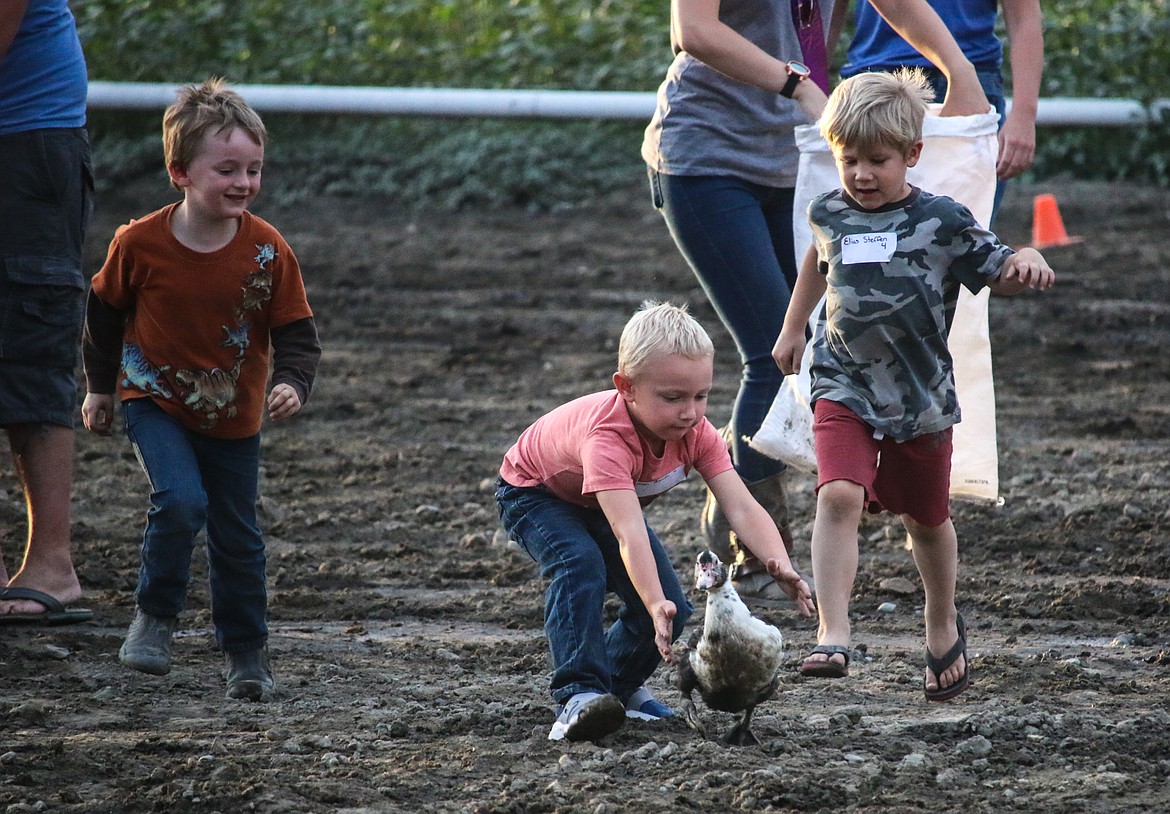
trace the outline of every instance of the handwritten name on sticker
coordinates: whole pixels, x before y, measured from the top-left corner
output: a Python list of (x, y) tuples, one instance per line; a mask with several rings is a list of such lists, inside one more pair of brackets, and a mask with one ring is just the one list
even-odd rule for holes
[(847, 235), (842, 238), (842, 262), (846, 264), (869, 263), (885, 263), (891, 259), (897, 246), (896, 234), (892, 232), (852, 235)]

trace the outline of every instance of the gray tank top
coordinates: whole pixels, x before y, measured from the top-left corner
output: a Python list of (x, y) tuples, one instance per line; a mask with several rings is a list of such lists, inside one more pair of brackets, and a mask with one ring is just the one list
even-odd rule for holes
[[(652, 170), (671, 175), (729, 175), (771, 187), (794, 187), (799, 157), (793, 134), (793, 126), (809, 123), (795, 102), (768, 91), (728, 78), (687, 53), (678, 51), (657, 93), (657, 108), (645, 132), (640, 154)], [(768, 53), (784, 61), (803, 58), (792, 18), (792, 0), (720, 0), (720, 20)], [(827, 25), (833, 0), (818, 0), (823, 20)]]

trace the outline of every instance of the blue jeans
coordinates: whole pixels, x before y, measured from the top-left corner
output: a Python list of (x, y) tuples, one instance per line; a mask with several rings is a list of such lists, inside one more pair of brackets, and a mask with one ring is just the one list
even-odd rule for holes
[[(614, 693), (624, 702), (647, 680), (661, 661), (655, 642), (654, 626), (625, 569), (616, 538), (603, 512), (567, 503), (541, 487), (521, 488), (499, 481), (495, 495), (505, 531), (535, 560), (546, 582), (545, 628), (553, 664), (551, 695), (560, 705), (579, 692)], [(693, 610), (674, 571), (669, 556), (655, 534), (646, 527), (664, 595), (678, 608), (673, 623), (673, 640), (680, 636)], [(602, 615), (607, 591), (615, 593), (623, 603), (617, 618), (607, 631), (603, 630)]]
[(264, 646), (268, 639), (265, 547), (256, 517), (259, 471), (259, 435), (237, 440), (211, 438), (189, 430), (148, 398), (135, 398), (123, 403), (128, 436), (151, 485), (150, 505), (142, 546), (142, 561), (136, 595), (138, 606), (149, 615), (175, 617), (185, 607), (191, 559), (197, 534), (206, 527), (212, 616), (218, 645), (227, 653), (243, 653)]
[(785, 465), (750, 448), (743, 437), (755, 435), (767, 414), (784, 378), (770, 353), (781, 330), (798, 269), (793, 246), (792, 226), (794, 189), (764, 187), (729, 176), (671, 176), (649, 170), (653, 204), (661, 210), (673, 238), (735, 342), (744, 368), (730, 423), (733, 435), (732, 458), (743, 481), (751, 484), (784, 471)]

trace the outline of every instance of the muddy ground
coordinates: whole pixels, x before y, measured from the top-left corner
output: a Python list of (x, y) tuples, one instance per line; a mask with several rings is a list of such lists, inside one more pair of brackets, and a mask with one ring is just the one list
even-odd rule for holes
[[(783, 630), (790, 647), (778, 697), (757, 711), (758, 748), (730, 749), (676, 721), (631, 724), (599, 744), (551, 742), (541, 584), (531, 563), (498, 533), (491, 486), (502, 453), (528, 422), (565, 399), (607, 386), (621, 324), (644, 297), (685, 299), (711, 331), (718, 348), (714, 421), (726, 420), (738, 372), (730, 344), (637, 181), (598, 201), (548, 214), (506, 211), (404, 216), (382, 203), (351, 200), (257, 209), (281, 228), (302, 261), (326, 349), (316, 392), (301, 418), (265, 430), (262, 507), (269, 540), (272, 641), (280, 693), (271, 703), (228, 702), (209, 624), (205, 570), (198, 565), (170, 676), (156, 679), (119, 666), (116, 653), (131, 615), (147, 484), (125, 440), (80, 435), (74, 516), (76, 560), (94, 622), (73, 627), (0, 629), (0, 812), (453, 812), (920, 811), (1170, 811), (1170, 414), (1166, 349), (1170, 344), (1170, 223), (1166, 191), (1080, 182), (1015, 187), (1006, 201), (999, 232), (1012, 244), (1028, 241), (1032, 194), (1054, 190), (1069, 231), (1085, 241), (1048, 251), (1060, 281), (1050, 294), (993, 301), (991, 318), (997, 384), (1002, 508), (955, 504), (962, 556), (958, 602), (969, 624), (974, 687), (953, 704), (927, 705), (921, 696), (922, 616), (917, 574), (890, 518), (867, 520), (854, 602), (855, 670), (845, 681), (802, 680), (794, 666), (814, 641), (815, 623), (781, 606), (759, 612)], [(649, 512), (687, 581), (701, 543), (695, 524), (703, 490), (697, 481), (675, 488)], [(115, 226), (166, 198), (155, 181), (102, 196), (89, 245), (95, 271)], [(0, 469), (0, 538), (11, 568), (24, 533), (20, 495), (7, 462)], [(807, 478), (795, 476), (799, 564), (807, 564), (811, 500)], [(652, 685), (666, 701), (677, 702), (672, 669), (662, 668)], [(729, 716), (705, 711), (714, 730), (727, 728)]]

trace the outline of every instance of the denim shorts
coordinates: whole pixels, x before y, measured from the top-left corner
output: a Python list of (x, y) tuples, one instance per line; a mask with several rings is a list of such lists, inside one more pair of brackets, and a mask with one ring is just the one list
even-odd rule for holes
[(93, 204), (93, 172), (88, 140), (84, 129), (54, 129), (0, 136), (0, 426), (28, 423), (44, 423), (73, 426), (77, 402), (76, 369), (86, 284), (82, 271), (82, 247)]

